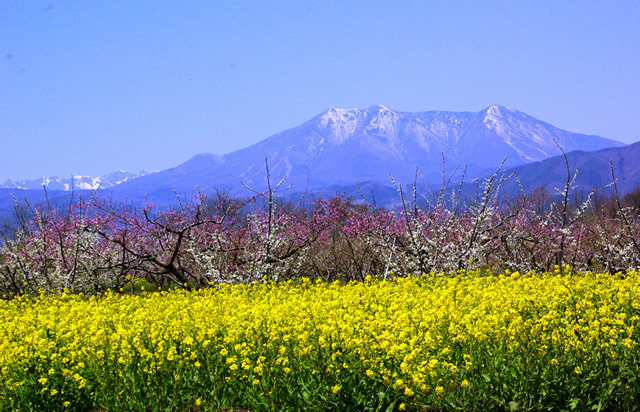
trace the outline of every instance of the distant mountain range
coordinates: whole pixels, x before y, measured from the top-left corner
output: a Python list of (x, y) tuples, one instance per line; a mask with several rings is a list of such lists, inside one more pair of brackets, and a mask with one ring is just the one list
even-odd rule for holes
[(225, 155), (201, 154), (174, 168), (145, 176), (120, 184), (117, 189), (139, 194), (153, 194), (168, 189), (189, 193), (197, 188), (227, 188), (240, 193), (245, 193), (240, 181), (257, 190), (265, 190), (265, 158), (268, 158), (272, 180), (277, 183), (283, 176), (287, 176), (287, 184), (293, 184), (293, 190), (315, 189), (335, 185), (352, 185), (356, 180), (389, 183), (389, 172), (399, 182), (413, 181), (416, 165), (426, 182), (440, 181), (443, 155), (448, 165), (466, 165), (471, 176), (495, 167), (507, 156), (506, 167), (515, 166), (545, 159), (561, 153), (553, 139), (566, 151), (580, 150), (589, 151), (610, 147), (621, 147), (623, 143), (597, 136), (578, 134), (562, 130), (508, 107), (492, 106), (476, 113), (464, 112), (424, 112), (416, 113), (398, 112), (380, 105), (360, 109), (330, 109), (295, 128), (281, 132), (249, 147)]
[(20, 181), (8, 180), (0, 184), (0, 189), (7, 189), (42, 190), (44, 185), (50, 190), (60, 190), (64, 191), (77, 190), (94, 190), (111, 188), (123, 182), (150, 174), (143, 170), (138, 173), (134, 173), (122, 170), (99, 177), (82, 176), (78, 175), (67, 178), (61, 178), (57, 176), (46, 178)]
[[(578, 173), (573, 185), (576, 189), (586, 191), (602, 188), (612, 183), (611, 165), (612, 165), (617, 183), (618, 190), (620, 194), (628, 193), (640, 185), (640, 141), (627, 146), (615, 148), (609, 148), (591, 152), (581, 151), (574, 151), (566, 155), (572, 175), (577, 169)], [(544, 160), (508, 169), (507, 173), (516, 173), (523, 187), (527, 189), (544, 186), (551, 190), (564, 188), (567, 179), (566, 164), (563, 156), (557, 156)], [(515, 189), (516, 182), (509, 182), (504, 188), (508, 190)]]
[[(640, 144), (626, 145), (617, 141), (597, 136), (572, 133), (555, 127), (516, 110), (503, 106), (491, 106), (479, 112), (450, 112), (436, 111), (413, 113), (394, 111), (382, 105), (358, 109), (329, 109), (297, 127), (279, 133), (249, 147), (224, 155), (200, 154), (173, 168), (153, 173), (142, 172), (138, 174), (121, 171), (98, 178), (73, 177), (73, 186), (78, 190), (95, 190), (99, 185), (104, 197), (106, 190), (110, 198), (141, 202), (146, 199), (157, 204), (167, 204), (175, 199), (174, 191), (186, 196), (200, 189), (226, 189), (241, 196), (249, 194), (241, 182), (256, 190), (266, 190), (265, 158), (267, 158), (273, 184), (287, 175), (286, 185), (292, 184), (291, 193), (309, 191), (320, 193), (339, 192), (356, 193), (355, 180), (372, 190), (391, 195), (389, 173), (400, 183), (407, 184), (414, 181), (416, 165), (424, 181), (437, 188), (442, 179), (442, 159), (444, 155), (447, 175), (457, 166), (467, 167), (466, 182), (494, 170), (506, 156), (505, 168), (516, 172), (525, 188), (543, 185), (562, 187), (566, 174), (564, 160), (556, 141), (568, 155), (570, 166), (580, 170), (576, 184), (586, 190), (610, 183), (609, 159), (613, 160), (621, 192), (627, 191), (640, 184), (639, 166)], [(19, 189), (41, 189), (44, 182), (50, 190), (70, 190), (72, 179), (49, 179), (21, 182), (9, 181), (0, 186), (0, 208), (11, 206), (8, 201), (2, 201), (6, 194)], [(19, 190), (22, 195), (33, 190)], [(61, 193), (50, 195), (65, 198)]]

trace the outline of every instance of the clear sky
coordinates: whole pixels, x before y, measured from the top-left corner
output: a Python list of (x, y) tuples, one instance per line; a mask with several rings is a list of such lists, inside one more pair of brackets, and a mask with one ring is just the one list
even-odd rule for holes
[(116, 170), (160, 170), (178, 165), (198, 153), (224, 154), (258, 142), (277, 132), (297, 126), (330, 107), (351, 108), (382, 104), (398, 111), (477, 111), (494, 104), (507, 105), (566, 130), (599, 135), (629, 143), (640, 140), (640, 1), (343, 1), (141, 1), (97, 0), (77, 1), (1, 0), (0, 9), (0, 180), (81, 174), (98, 176)]

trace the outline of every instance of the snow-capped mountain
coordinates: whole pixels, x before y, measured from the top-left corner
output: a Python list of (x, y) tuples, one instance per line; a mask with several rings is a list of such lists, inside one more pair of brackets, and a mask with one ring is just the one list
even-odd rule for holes
[(358, 109), (329, 109), (297, 127), (279, 133), (249, 147), (222, 156), (201, 154), (174, 168), (123, 183), (114, 189), (148, 193), (171, 189), (191, 193), (196, 188), (228, 188), (242, 193), (241, 181), (257, 190), (265, 190), (265, 158), (268, 158), (272, 181), (276, 182), (286, 175), (288, 184), (293, 183), (296, 191), (322, 187), (368, 181), (389, 184), (389, 172), (398, 182), (413, 182), (416, 165), (427, 182), (436, 182), (441, 180), (443, 154), (449, 171), (458, 165), (467, 166), (468, 177), (497, 166), (507, 156), (506, 168), (545, 159), (561, 153), (554, 140), (567, 152), (575, 150), (591, 151), (609, 147), (625, 146), (623, 143), (597, 136), (578, 134), (559, 129), (519, 111), (503, 106), (491, 106), (477, 113), (433, 111), (413, 113), (394, 111), (382, 105)]
[(57, 176), (46, 178), (27, 180), (19, 182), (14, 180), (8, 180), (0, 184), (0, 188), (15, 189), (23, 189), (27, 190), (40, 189), (44, 186), (51, 190), (60, 190), (64, 191), (77, 190), (94, 190), (111, 188), (115, 185), (143, 176), (150, 174), (143, 170), (138, 173), (134, 173), (122, 170), (115, 172), (99, 177), (95, 177), (76, 175), (69, 178), (61, 178)]

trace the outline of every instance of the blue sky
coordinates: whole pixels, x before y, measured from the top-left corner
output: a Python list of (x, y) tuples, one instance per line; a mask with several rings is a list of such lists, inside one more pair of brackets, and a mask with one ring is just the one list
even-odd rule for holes
[(99, 175), (118, 170), (159, 170), (172, 167), (201, 152), (223, 154), (248, 146), (282, 130), (296, 126), (330, 107), (351, 108), (381, 104), (399, 111), (477, 111), (494, 104), (507, 105), (568, 131), (595, 134), (629, 143), (640, 139), (640, 2), (634, 1), (297, 1), (74, 1), (2, 0), (0, 10), (0, 181), (56, 175), (66, 177), (72, 174)]

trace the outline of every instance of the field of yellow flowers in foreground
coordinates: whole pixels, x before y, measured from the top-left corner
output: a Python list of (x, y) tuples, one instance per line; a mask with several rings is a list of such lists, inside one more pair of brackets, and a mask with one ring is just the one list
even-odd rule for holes
[(341, 285), (304, 280), (278, 285), (271, 283), (236, 286), (217, 285), (206, 290), (145, 293), (136, 296), (112, 294), (100, 297), (69, 296), (25, 298), (0, 301), (0, 410), (106, 410), (110, 411), (133, 410), (219, 411), (234, 407), (255, 411), (270, 410), (386, 411), (399, 410), (594, 410), (640, 410), (640, 364), (639, 347), (640, 285), (638, 273), (631, 271), (617, 276), (556, 270), (552, 273), (486, 275), (477, 272), (377, 280)]

